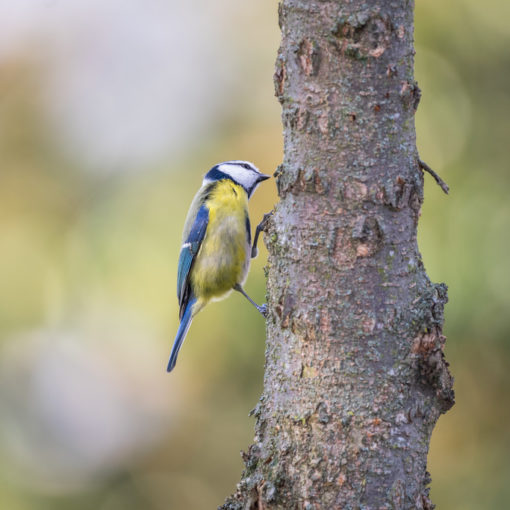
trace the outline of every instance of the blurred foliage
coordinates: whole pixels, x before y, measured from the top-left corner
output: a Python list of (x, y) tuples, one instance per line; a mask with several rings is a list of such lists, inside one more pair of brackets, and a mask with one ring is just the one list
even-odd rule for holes
[[(175, 276), (181, 229), (188, 206), (204, 172), (215, 162), (235, 158), (250, 159), (269, 174), (280, 163), (282, 146), (279, 103), (273, 98), (272, 72), (279, 37), (275, 5), (243, 6), (223, 1), (222, 8), (230, 10), (230, 39), (242, 42), (222, 47), (222, 52), (238, 52), (238, 72), (214, 111), (176, 151), (123, 171), (100, 171), (75, 147), (70, 147), (65, 126), (49, 121), (45, 88), (46, 62), (33, 39), (0, 58), (0, 507), (15, 510), (213, 509), (234, 489), (242, 468), (239, 451), (249, 446), (254, 431), (248, 415), (262, 391), (264, 324), (239, 295), (211, 305), (196, 319), (172, 376), (163, 372), (177, 323)], [(508, 2), (496, 0), (481, 5), (475, 0), (455, 0), (447, 4), (431, 0), (416, 3), (416, 73), (423, 95), (417, 115), (417, 138), (421, 156), (451, 185), (448, 198), (426, 174), (425, 202), (419, 229), (419, 244), (431, 280), (448, 283), (450, 300), (446, 312), (447, 354), (456, 382), (457, 405), (441, 419), (433, 435), (429, 467), (433, 477), (432, 498), (440, 509), (501, 509), (510, 500), (509, 365), (510, 302), (508, 172), (510, 41)], [(275, 184), (263, 184), (251, 203), (254, 225), (276, 200)], [(252, 267), (247, 289), (258, 302), (264, 301), (263, 251)], [(210, 24), (226, 27), (222, 9), (210, 13)], [(215, 67), (225, 56), (219, 51), (213, 54), (209, 65)], [(46, 9), (58, 9), (58, 3), (48, 3)], [(85, 104), (93, 112), (96, 104)]]
[(482, 5), (474, 0), (455, 1), (446, 6), (437, 2), (418, 2), (416, 8), (416, 76), (424, 94), (417, 116), (417, 140), (422, 158), (439, 171), (451, 186), (450, 197), (444, 198), (436, 185), (426, 176), (426, 197), (419, 229), (419, 243), (429, 275), (435, 281), (445, 281), (449, 286), (449, 303), (446, 310), (445, 332), (448, 338), (446, 352), (454, 376), (457, 405), (440, 419), (432, 437), (429, 466), (432, 476), (432, 499), (440, 509), (494, 509), (507, 507), (510, 496), (510, 434), (508, 425), (510, 418), (510, 378), (507, 367), (510, 361), (510, 321), (507, 312), (510, 306), (510, 274), (508, 262), (510, 243), (510, 209), (507, 194), (510, 178), (508, 172), (508, 150), (510, 98), (510, 55), (506, 49), (510, 41), (510, 31), (502, 19), (509, 14), (509, 3), (495, 0)]

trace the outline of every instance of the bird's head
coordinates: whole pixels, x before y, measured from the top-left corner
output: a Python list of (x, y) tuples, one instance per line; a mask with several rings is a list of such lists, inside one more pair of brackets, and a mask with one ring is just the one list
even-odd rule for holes
[(220, 163), (211, 168), (205, 176), (204, 179), (203, 184), (205, 184), (223, 179), (229, 179), (243, 187), (249, 196), (253, 193), (259, 183), (269, 178), (271, 176), (261, 173), (253, 163), (247, 161), (237, 160), (233, 160)]

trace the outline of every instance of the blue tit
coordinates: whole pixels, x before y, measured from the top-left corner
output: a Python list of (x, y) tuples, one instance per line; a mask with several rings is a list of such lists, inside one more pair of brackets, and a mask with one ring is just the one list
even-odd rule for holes
[(180, 324), (174, 342), (167, 369), (169, 373), (175, 366), (179, 351), (194, 317), (209, 301), (224, 298), (233, 290), (240, 292), (264, 315), (266, 311), (265, 305), (259, 306), (247, 295), (242, 286), (247, 276), (251, 258), (257, 255), (257, 241), (267, 215), (257, 228), (253, 245), (251, 245), (251, 230), (248, 212), (248, 201), (260, 182), (271, 177), (262, 173), (250, 162), (236, 160), (220, 163), (211, 168), (204, 177), (202, 185), (192, 201), (185, 223), (178, 267), (177, 290)]

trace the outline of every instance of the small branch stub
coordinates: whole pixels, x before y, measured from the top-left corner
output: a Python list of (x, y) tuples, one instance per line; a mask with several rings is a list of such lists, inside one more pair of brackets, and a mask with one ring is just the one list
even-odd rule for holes
[(444, 192), (446, 194), (450, 193), (449, 192), (449, 187), (433, 169), (423, 161), (420, 159), (418, 159), (418, 163), (421, 170), (428, 172), (435, 180)]

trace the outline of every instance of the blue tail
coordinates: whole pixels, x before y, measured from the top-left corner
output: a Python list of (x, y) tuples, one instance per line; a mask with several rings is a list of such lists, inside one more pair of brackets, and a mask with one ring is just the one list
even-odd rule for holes
[(196, 298), (192, 296), (189, 300), (187, 304), (178, 329), (174, 342), (170, 356), (169, 362), (167, 368), (167, 372), (171, 372), (175, 366), (180, 348), (185, 338), (192, 321), (192, 312), (193, 306), (196, 302)]

